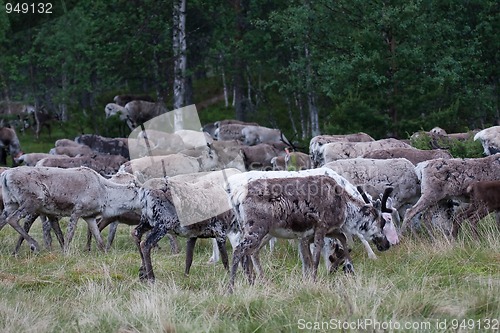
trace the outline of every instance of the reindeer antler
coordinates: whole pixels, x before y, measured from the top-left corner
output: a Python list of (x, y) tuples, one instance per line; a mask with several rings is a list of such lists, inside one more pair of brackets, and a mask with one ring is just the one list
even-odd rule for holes
[(356, 188), (363, 198), (365, 202), (365, 203), (370, 204), (371, 202), (366, 194), (363, 189), (361, 185), (358, 185)]
[(388, 209), (386, 205), (387, 201), (387, 200), (394, 189), (393, 187), (387, 187), (384, 192), (383, 194), (382, 201), (382, 207), (381, 211), (387, 213), (392, 213), (392, 210)]

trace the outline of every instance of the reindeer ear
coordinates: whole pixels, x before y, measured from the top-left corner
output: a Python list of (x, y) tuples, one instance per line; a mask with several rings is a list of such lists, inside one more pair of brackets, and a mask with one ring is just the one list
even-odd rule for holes
[(394, 211), (393, 203), (393, 199), (390, 197), (388, 197), (386, 203), (386, 207), (387, 209), (392, 211), (393, 209)]

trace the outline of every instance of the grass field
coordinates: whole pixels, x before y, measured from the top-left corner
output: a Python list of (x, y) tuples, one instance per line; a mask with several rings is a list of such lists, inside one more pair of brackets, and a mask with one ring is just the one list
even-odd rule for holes
[[(369, 260), (360, 244), (356, 243), (352, 252), (356, 273), (352, 277), (340, 272), (328, 275), (322, 264), (317, 282), (303, 280), (296, 247), (281, 239), (273, 253), (263, 250), (263, 263), (268, 281), (249, 286), (240, 269), (234, 295), (227, 294), (228, 275), (221, 264), (211, 265), (206, 263), (211, 253), (211, 243), (206, 240), (197, 245), (190, 277), (183, 276), (185, 248), (177, 255), (171, 255), (167, 241), (162, 240), (161, 247), (152, 254), (157, 281), (154, 285), (143, 283), (138, 280), (139, 255), (129, 235), (130, 227), (120, 226), (117, 238), (111, 251), (105, 254), (93, 250), (89, 253), (83, 250), (86, 233), (84, 222), (80, 224), (69, 254), (63, 255), (55, 243), (54, 250), (32, 255), (25, 243), (17, 258), (11, 255), (17, 236), (12, 228), (6, 227), (0, 233), (0, 332), (259, 332), (336, 331), (357, 332), (389, 331), (391, 326), (395, 332), (492, 332), (485, 326), (498, 329), (500, 314), (500, 239), (491, 215), (481, 225), (481, 241), (472, 241), (466, 229), (458, 241), (404, 238), (401, 244), (379, 255), (377, 260)], [(33, 226), (34, 238), (42, 241), (40, 223)]]
[[(500, 328), (500, 234), (494, 227), (494, 219), (490, 216), (481, 223), (481, 241), (472, 240), (466, 228), (457, 242), (451, 242), (442, 236), (432, 240), (428, 238), (404, 238), (401, 244), (384, 253), (378, 253), (378, 260), (370, 260), (359, 243), (355, 244), (352, 253), (356, 274), (348, 277), (340, 271), (329, 276), (322, 264), (317, 282), (303, 280), (296, 247), (281, 239), (273, 253), (263, 250), (262, 260), (268, 280), (249, 287), (240, 269), (234, 295), (227, 294), (228, 274), (220, 263), (212, 265), (206, 263), (211, 255), (211, 243), (206, 240), (197, 244), (190, 277), (183, 276), (185, 249), (178, 255), (171, 255), (167, 241), (161, 241), (162, 248), (154, 251), (153, 260), (157, 281), (154, 285), (142, 283), (138, 280), (139, 254), (130, 237), (130, 227), (120, 226), (113, 248), (106, 255), (93, 249), (90, 253), (83, 250), (86, 234), (85, 224), (81, 221), (68, 255), (63, 255), (54, 238), (54, 250), (32, 255), (25, 243), (18, 257), (11, 256), (17, 237), (16, 232), (7, 225), (0, 233), (0, 332), (264, 332), (296, 332), (303, 331), (326, 332), (498, 332)], [(74, 138), (56, 129), (51, 139), (44, 133), (40, 140), (33, 140), (31, 134), (20, 135), (21, 144), (25, 152), (48, 151), (58, 137)], [(42, 244), (41, 225), (36, 222), (31, 233)]]

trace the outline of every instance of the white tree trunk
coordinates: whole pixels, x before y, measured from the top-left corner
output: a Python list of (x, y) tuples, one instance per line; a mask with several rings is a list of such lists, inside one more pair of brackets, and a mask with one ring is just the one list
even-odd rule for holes
[(300, 137), (304, 140), (309, 136), (308, 125), (307, 119), (305, 118), (304, 113), (302, 102), (299, 94), (297, 93), (293, 93), (294, 97), (295, 103), (296, 106), (299, 111), (301, 128), (302, 132), (302, 137)]
[(306, 45), (304, 49), (305, 53), (306, 60), (307, 66), (307, 73), (308, 77), (306, 78), (307, 84), (307, 99), (310, 117), (311, 134), (314, 138), (314, 136), (320, 135), (319, 120), (318, 114), (319, 112), (318, 108), (316, 104), (315, 91), (312, 84), (313, 78), (313, 72), (311, 66), (311, 58), (308, 46)]
[(221, 55), (220, 53), (219, 57), (222, 70), (221, 76), (222, 76), (223, 89), (224, 95), (225, 106), (226, 108), (229, 106), (229, 102), (228, 89), (226, 79), (224, 66), (222, 53)]
[[(186, 0), (174, 0), (173, 17), (173, 41), (174, 65), (174, 97), (173, 108), (176, 110), (185, 106), (186, 78), (186, 66), (187, 62), (186, 45), (186, 33), (185, 29), (186, 25)], [(182, 129), (183, 127), (182, 112), (174, 112), (174, 122), (175, 130)]]
[(69, 85), (68, 80), (66, 66), (65, 61), (62, 65), (62, 71), (61, 82), (63, 94), (63, 99), (59, 105), (59, 110), (60, 118), (62, 122), (66, 122), (68, 119), (68, 115), (67, 102), (66, 104)]

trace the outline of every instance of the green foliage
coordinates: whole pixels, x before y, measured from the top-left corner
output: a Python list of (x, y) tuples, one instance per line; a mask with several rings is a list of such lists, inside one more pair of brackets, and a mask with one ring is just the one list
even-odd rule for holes
[(476, 158), (483, 157), (483, 149), (481, 143), (473, 140), (473, 133), (470, 133), (468, 140), (460, 140), (445, 138), (432, 137), (424, 131), (419, 131), (418, 135), (414, 135), (410, 140), (413, 147), (426, 150), (433, 149), (437, 147), (448, 150), (453, 157), (458, 158)]
[(378, 114), (375, 109), (364, 101), (361, 97), (349, 95), (346, 99), (337, 106), (326, 118), (327, 122), (324, 126), (326, 133), (335, 133), (342, 134), (355, 133), (361, 131), (368, 133), (377, 138), (382, 138), (387, 137), (388, 133), (390, 120), (385, 116)]
[[(264, 125), (281, 127), (287, 133), (297, 132), (301, 141), (311, 133), (311, 104), (318, 108), (322, 132), (339, 133), (363, 131), (375, 137), (402, 136), (422, 128), (442, 127), (451, 133), (494, 124), (498, 117), (499, 74), (498, 3), (493, 0), (430, 2), (415, 0), (403, 2), (369, 2), (358, 0), (280, 1), (216, 1), (187, 0), (188, 71), (194, 82), (194, 103), (222, 94), (222, 73), (231, 94), (236, 78), (240, 78), (249, 105), (247, 119), (256, 120)], [(2, 98), (43, 105), (51, 111), (60, 112), (61, 105), (70, 110), (72, 119), (82, 122), (78, 126), (110, 134), (114, 132), (100, 111), (114, 94), (122, 92), (148, 92), (170, 103), (172, 86), (172, 2), (147, 0), (142, 2), (115, 0), (82, 1), (66, 0), (54, 4), (54, 15), (8, 15), (0, 13), (0, 83)], [(207, 121), (234, 116), (234, 109), (216, 104), (203, 111)], [(200, 82), (210, 83), (207, 91)]]

